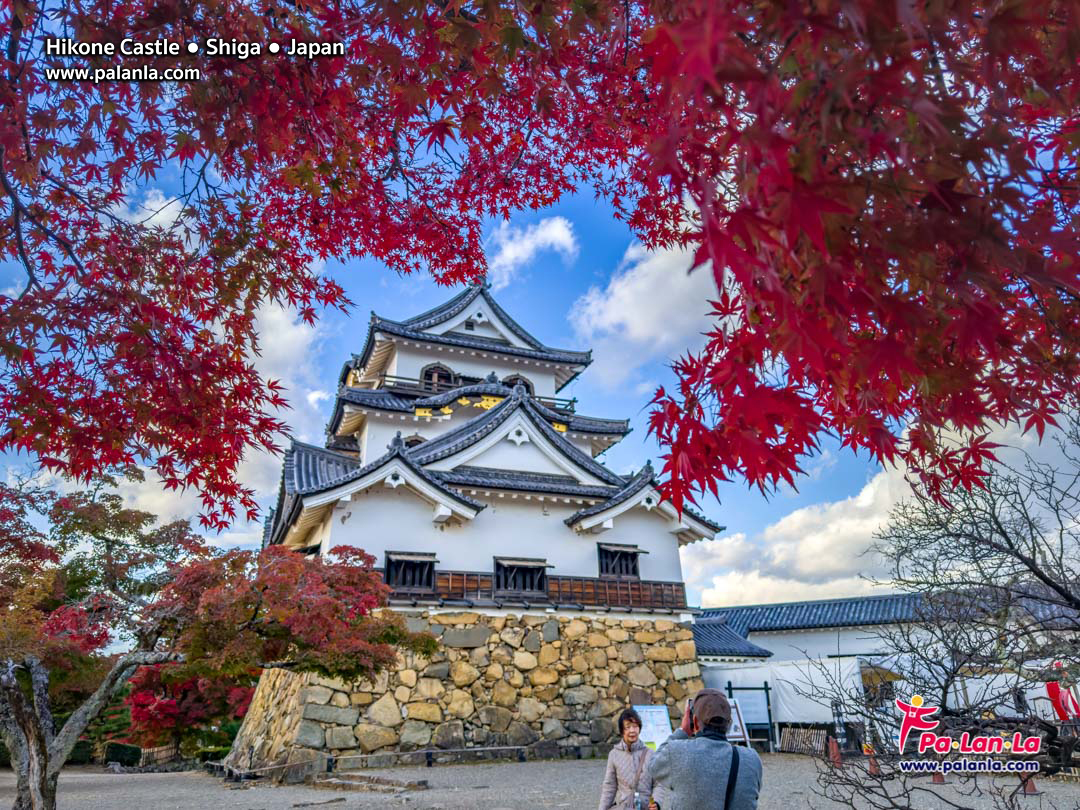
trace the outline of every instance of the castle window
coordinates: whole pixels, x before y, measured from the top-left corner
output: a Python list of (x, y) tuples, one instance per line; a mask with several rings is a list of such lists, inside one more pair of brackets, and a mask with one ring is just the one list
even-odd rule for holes
[(421, 373), (421, 387), (432, 392), (439, 392), (448, 390), (454, 387), (454, 375), (452, 371), (444, 366), (435, 363), (424, 368)]
[(471, 320), (466, 320), (464, 323), (464, 329), (467, 331), (475, 331), (475, 322)]
[(434, 566), (438, 561), (433, 553), (387, 551), (386, 555), (385, 580), (387, 585), (396, 590), (433, 591), (435, 585)]
[(608, 544), (598, 544), (599, 572), (601, 577), (640, 579), (638, 555), (648, 553), (632, 545)]
[(526, 558), (495, 558), (495, 591), (505, 591), (547, 594), (547, 581), (546, 570), (549, 566), (544, 559)]
[(522, 385), (530, 396), (534, 394), (533, 384), (526, 378), (519, 375), (514, 375), (504, 379), (503, 384), (512, 389), (517, 383)]
[(416, 447), (425, 441), (424, 437), (417, 435), (407, 437), (404, 441), (405, 446), (408, 448)]

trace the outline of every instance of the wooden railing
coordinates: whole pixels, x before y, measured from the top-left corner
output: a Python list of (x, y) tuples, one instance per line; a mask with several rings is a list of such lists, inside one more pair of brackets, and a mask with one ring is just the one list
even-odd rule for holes
[[(478, 383), (458, 381), (451, 382), (428, 380), (385, 374), (379, 376), (380, 387), (387, 390), (426, 395), (432, 395), (457, 389), (463, 386)], [(551, 409), (564, 412), (573, 413), (576, 407), (576, 399), (569, 399), (534, 396), (534, 399)]]
[(426, 593), (413, 588), (394, 591), (394, 597), (410, 599), (418, 599), (422, 597), (467, 600), (548, 602), (558, 604), (577, 604), (588, 606), (683, 609), (687, 607), (684, 583), (548, 575), (546, 591), (503, 591), (495, 589), (493, 573), (483, 572), (437, 570), (435, 576), (435, 589)]

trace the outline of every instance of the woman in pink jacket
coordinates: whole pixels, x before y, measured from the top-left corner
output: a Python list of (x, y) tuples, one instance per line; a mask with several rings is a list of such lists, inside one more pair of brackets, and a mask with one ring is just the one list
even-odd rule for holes
[(621, 713), (618, 719), (618, 729), (621, 741), (610, 751), (600, 798), (599, 810), (649, 810), (652, 781), (648, 767), (652, 752), (639, 739), (642, 723), (641, 718), (631, 707)]

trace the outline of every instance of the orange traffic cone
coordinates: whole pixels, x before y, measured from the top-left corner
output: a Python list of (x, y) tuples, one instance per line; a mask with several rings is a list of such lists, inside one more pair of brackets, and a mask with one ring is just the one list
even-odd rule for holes
[(872, 751), (869, 757), (869, 764), (868, 771), (871, 776), (881, 776), (882, 773), (875, 756)]
[(1021, 795), (1030, 796), (1035, 796), (1043, 794), (1037, 787), (1034, 780), (1034, 777), (1030, 775), (1023, 775), (1019, 777), (1020, 779), (1022, 788)]
[(830, 736), (828, 739), (827, 745), (828, 757), (832, 766), (836, 768), (841, 768), (843, 764), (839, 747), (836, 739)]
[(935, 769), (932, 776), (932, 783), (935, 784), (942, 785), (949, 784), (941, 770)]

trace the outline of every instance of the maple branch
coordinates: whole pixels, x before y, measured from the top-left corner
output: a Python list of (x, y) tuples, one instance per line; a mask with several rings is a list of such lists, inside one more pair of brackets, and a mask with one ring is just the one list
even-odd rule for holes
[[(82, 274), (86, 273), (85, 268), (68, 240), (60, 235), (36, 218), (30, 210), (24, 205), (3, 171), (4, 160), (6, 156), (5, 147), (0, 143), (0, 183), (11, 200), (17, 215), (20, 211), (39, 230), (59, 245)], [(27, 272), (33, 276), (33, 271), (23, 253), (24, 260), (27, 264)], [(21, 230), (17, 229), (19, 235), (21, 244)]]
[(58, 773), (80, 736), (91, 721), (98, 716), (115, 694), (123, 688), (126, 682), (138, 667), (185, 660), (181, 654), (172, 652), (135, 651), (125, 655), (116, 662), (92, 695), (73, 712), (48, 748), (48, 777)]

